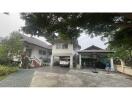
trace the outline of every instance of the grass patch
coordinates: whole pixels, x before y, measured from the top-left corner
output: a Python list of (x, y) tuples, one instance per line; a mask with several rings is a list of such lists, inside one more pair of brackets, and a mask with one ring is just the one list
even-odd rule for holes
[(0, 76), (0, 81), (7, 77), (7, 75), (3, 75), (5, 76)]
[(17, 71), (18, 69), (18, 67), (12, 67), (4, 65), (0, 65), (0, 80), (4, 79), (6, 76)]

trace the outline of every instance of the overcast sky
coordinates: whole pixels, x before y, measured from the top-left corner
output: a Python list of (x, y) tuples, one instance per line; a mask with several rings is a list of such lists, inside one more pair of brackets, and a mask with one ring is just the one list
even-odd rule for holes
[[(18, 31), (16, 30), (20, 29), (21, 26), (24, 26), (24, 21), (20, 19), (20, 15), (17, 13), (11, 13), (8, 15), (1, 13), (0, 14), (0, 37), (2, 37), (9, 36), (12, 31)], [(81, 49), (87, 48), (89, 46), (94, 45), (98, 46), (102, 48), (106, 48), (106, 45), (103, 44), (107, 41), (101, 41), (100, 38), (101, 37), (97, 37), (91, 38), (87, 35), (84, 33), (78, 38), (79, 43), (81, 47)], [(37, 38), (43, 41), (44, 41), (46, 40), (42, 37), (39, 37), (41, 38)]]

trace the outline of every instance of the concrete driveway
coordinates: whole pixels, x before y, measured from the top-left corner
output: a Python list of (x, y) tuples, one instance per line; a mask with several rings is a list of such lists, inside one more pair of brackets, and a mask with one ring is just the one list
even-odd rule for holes
[(88, 69), (78, 70), (69, 70), (65, 68), (55, 67), (52, 69), (48, 68), (50, 67), (46, 67), (42, 69), (40, 69), (35, 71), (34, 76), (33, 78), (30, 86), (33, 87), (131, 87), (132, 85), (132, 77), (118, 73), (112, 73), (108, 74), (104, 71), (100, 70), (98, 70), (98, 73), (93, 73), (92, 70)]
[(118, 73), (112, 73), (108, 74), (104, 71), (100, 70), (98, 70), (98, 73), (93, 73), (92, 70), (88, 69), (76, 70), (74, 69), (70, 70), (67, 68), (53, 67), (52, 69), (49, 67), (42, 67), (44, 68), (31, 69), (21, 70), (16, 73), (12, 74), (8, 77), (0, 82), (0, 87), (132, 87), (132, 77)]

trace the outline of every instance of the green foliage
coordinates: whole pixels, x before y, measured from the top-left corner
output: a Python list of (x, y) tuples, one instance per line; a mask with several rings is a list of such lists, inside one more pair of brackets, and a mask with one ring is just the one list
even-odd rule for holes
[(1, 43), (0, 46), (0, 64), (6, 64), (4, 65), (10, 64), (13, 56), (16, 55), (20, 54), (21, 50), (23, 50), (23, 42), (21, 40), (21, 36), (20, 38), (19, 32), (12, 32), (9, 38), (4, 39)]
[(130, 66), (132, 66), (132, 50), (131, 50), (125, 47), (127, 46), (124, 45), (120, 46), (120, 47), (115, 45), (114, 43), (114, 45), (110, 44), (109, 47), (111, 50), (116, 51), (112, 54), (108, 56), (110, 56), (114, 57), (115, 61), (114, 59), (115, 63), (116, 64), (120, 64), (120, 59), (122, 59), (125, 63), (125, 65)]
[(17, 67), (13, 67), (2, 65), (0, 65), (0, 76), (7, 75), (11, 73), (13, 73), (17, 71), (19, 69)]
[(9, 60), (8, 55), (8, 51), (6, 47), (2, 45), (0, 45), (0, 64), (4, 64), (8, 63)]
[(123, 47), (128, 49), (132, 49), (132, 33), (131, 35), (132, 31), (132, 28), (126, 28), (128, 27), (121, 29), (115, 32), (115, 33), (109, 42), (111, 45), (118, 47)]
[(11, 54), (16, 55), (14, 54), (19, 54), (19, 53), (23, 48), (23, 42), (21, 41), (21, 37), (19, 32), (12, 32), (9, 38), (10, 39), (5, 40), (3, 43)]
[(121, 29), (114, 33), (116, 34), (112, 36), (114, 37), (111, 37), (111, 40), (109, 42), (109, 48), (115, 51), (114, 56), (117, 57), (122, 58), (120, 59), (125, 59), (132, 58), (132, 36), (131, 32), (132, 34), (132, 29), (130, 28), (125, 28)]
[[(22, 19), (25, 20), (26, 24), (22, 29), (25, 33), (34, 35), (43, 36), (47, 38), (47, 40), (53, 43), (54, 41), (57, 37), (61, 37), (63, 39), (71, 39), (69, 40), (77, 39), (77, 38), (83, 30), (86, 33), (92, 35), (90, 36), (95, 36), (100, 35), (104, 37), (108, 37), (111, 39), (116, 40), (116, 37), (119, 37), (119, 42), (118, 40), (116, 44), (121, 43), (124, 45), (127, 44), (130, 44), (127, 46), (131, 47), (132, 44), (130, 43), (131, 41), (132, 36), (130, 34), (125, 36), (125, 38), (121, 38), (122, 36), (124, 37), (124, 36), (123, 32), (121, 37), (120, 34), (118, 34), (117, 30), (121, 30), (122, 28), (129, 27), (131, 28), (132, 24), (132, 21), (131, 14), (115, 13), (22, 13), (21, 16)], [(60, 34), (57, 36), (54, 34), (56, 33)], [(127, 30), (129, 29), (125, 29)], [(124, 31), (126, 32), (128, 31)], [(114, 43), (115, 45), (115, 42)]]
[(123, 15), (112, 13), (23, 13), (22, 15), (21, 13), (21, 18), (25, 20), (26, 22), (26, 26), (22, 28), (26, 33), (36, 35), (44, 35), (48, 34), (47, 36), (51, 35), (52, 32), (59, 32), (57, 33), (62, 34), (64, 33), (68, 35), (74, 34), (73, 36), (77, 35), (79, 32), (83, 32), (80, 30), (87, 30), (87, 32), (91, 34), (92, 33), (100, 34), (104, 32), (109, 32), (116, 29), (117, 28), (117, 24), (114, 23), (121, 23), (125, 20), (127, 19), (122, 16)]
[(73, 36), (74, 38), (79, 36), (80, 29), (77, 29), (77, 26), (75, 24), (77, 19), (75, 18), (79, 15), (78, 14), (74, 14), (68, 13), (69, 14), (63, 13), (23, 13), (22, 15), (21, 13), (21, 18), (25, 20), (26, 22), (26, 26), (22, 28), (24, 32), (26, 32), (28, 34), (36, 35), (41, 36), (45, 36), (48, 40), (49, 41), (53, 42), (56, 37), (55, 33), (60, 33), (58, 34), (65, 37), (62, 37), (64, 40), (66, 36), (67, 37), (72, 40)]
[(115, 58), (125, 59), (129, 57), (129, 52), (124, 48), (123, 48), (119, 47), (121, 48), (117, 47), (118, 48), (115, 47), (111, 50), (115, 51), (114, 54), (110, 55), (113, 56)]
[(0, 81), (4, 79), (5, 77), (6, 79), (6, 75), (2, 76), (0, 76)]

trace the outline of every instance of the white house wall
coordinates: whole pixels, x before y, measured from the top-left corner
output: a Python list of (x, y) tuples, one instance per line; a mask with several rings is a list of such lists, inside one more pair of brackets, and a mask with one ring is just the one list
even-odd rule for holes
[[(50, 60), (50, 55), (48, 54), (49, 50), (50, 49), (43, 48), (35, 45), (27, 44), (28, 48), (27, 46), (26, 48), (32, 49), (31, 56), (31, 58), (34, 58), (34, 56), (41, 60), (40, 58), (42, 57), (43, 58), (47, 58), (45, 59), (49, 58)], [(39, 50), (45, 50), (46, 51), (46, 55), (39, 54)]]
[[(73, 61), (74, 63), (73, 58), (76, 53), (73, 47), (73, 44), (69, 43), (68, 46), (68, 48), (62, 49), (64, 48), (59, 47), (61, 48), (56, 48), (57, 44), (55, 44), (52, 46), (52, 50), (51, 63), (51, 67), (53, 67), (53, 65), (56, 59), (54, 58), (64, 56), (69, 56), (70, 58), (70, 66), (68, 67), (73, 68)], [(60, 45), (64, 43), (59, 43)]]
[(35, 45), (32, 49), (31, 57), (33, 58), (34, 56), (38, 58), (40, 58), (39, 51), (39, 47), (38, 49)]
[(72, 44), (68, 44), (68, 48), (66, 49), (56, 49), (56, 45), (53, 45), (52, 50), (52, 55), (58, 56), (56, 55), (61, 56), (68, 56), (72, 54), (73, 55), (74, 55), (73, 46)]

